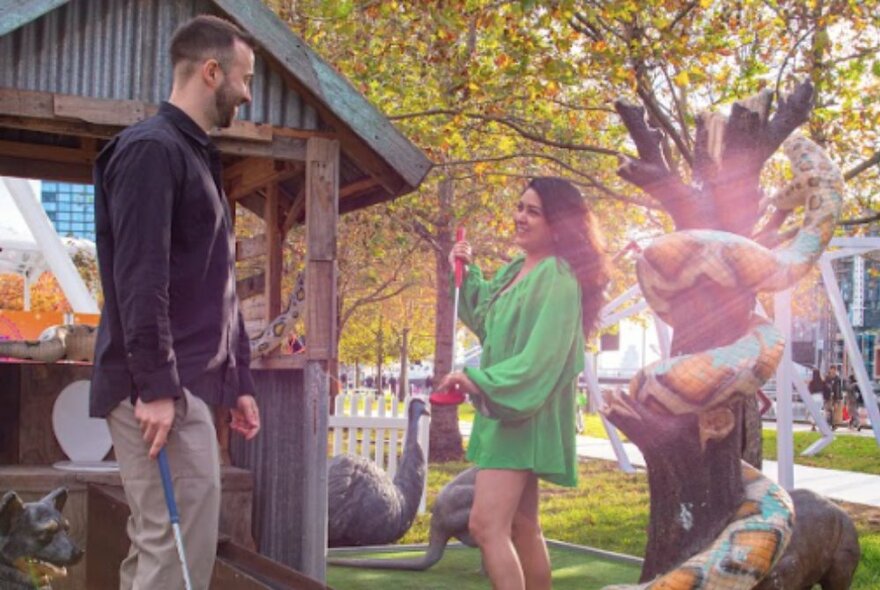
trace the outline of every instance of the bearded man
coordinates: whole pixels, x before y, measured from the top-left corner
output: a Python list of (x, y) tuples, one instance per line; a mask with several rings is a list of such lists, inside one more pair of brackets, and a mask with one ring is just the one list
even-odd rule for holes
[(174, 82), (169, 100), (162, 103), (156, 115), (123, 131), (103, 149), (94, 167), (97, 249), (105, 303), (98, 332), (90, 402), (91, 416), (107, 418), (131, 515), (127, 526), (132, 548), (120, 568), (120, 589), (180, 588), (183, 577), (170, 527), (157, 462), (160, 449), (167, 449), (193, 588), (208, 589), (216, 551), (220, 501), (220, 464), (211, 406), (230, 407), (232, 428), (250, 440), (259, 432), (260, 422), (249, 365), (249, 347), (235, 291), (233, 222), (222, 186), (220, 155), (207, 132), (231, 125), (239, 106), (249, 102), (254, 66), (253, 39), (234, 25), (214, 16), (199, 16), (181, 25), (172, 38), (170, 50)]

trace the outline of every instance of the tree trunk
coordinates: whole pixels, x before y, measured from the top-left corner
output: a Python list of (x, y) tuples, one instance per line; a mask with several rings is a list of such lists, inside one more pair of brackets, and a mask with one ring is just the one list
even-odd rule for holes
[(376, 396), (379, 397), (383, 394), (382, 379), (383, 362), (385, 354), (384, 345), (384, 335), (382, 323), (382, 319), (380, 316), (379, 329), (377, 333), (376, 364), (377, 369), (375, 378)]
[[(449, 286), (451, 269), (447, 259), (453, 243), (451, 223), (446, 223), (438, 232), (437, 239), (440, 249), (435, 251), (436, 287), (434, 373), (434, 386), (438, 384), (442, 377), (452, 370), (453, 317), (452, 312), (453, 304)], [(458, 406), (433, 406), (430, 433), (430, 460), (438, 462), (455, 461), (463, 460), (464, 454), (463, 445), (458, 423)], [(451, 221), (452, 211), (453, 183), (451, 179), (443, 179), (440, 184), (441, 217)]]
[(408, 339), (410, 328), (404, 327), (402, 331), (400, 357), (400, 371), (399, 375), (397, 396), (400, 401), (404, 401), (409, 393), (408, 368)]
[[(662, 430), (671, 437), (666, 439), (655, 430), (651, 433), (654, 439), (640, 446), (647, 465), (651, 500), (646, 555), (640, 581), (645, 582), (669, 570), (706, 547), (729, 522), (729, 518), (741, 501), (742, 492), (741, 471), (738, 456), (738, 436), (730, 436), (717, 443), (709, 441), (705, 451), (701, 451), (698, 441), (697, 416), (689, 415), (666, 420), (676, 423), (675, 427)], [(694, 465), (703, 465), (706, 469), (695, 469)]]
[[(613, 414), (611, 419), (641, 450), (647, 464), (651, 503), (651, 512), (642, 581), (647, 581), (673, 568), (709, 545), (726, 525), (742, 499), (741, 467), (740, 462), (743, 429), (739, 418), (742, 414), (741, 402), (731, 408), (737, 421), (734, 431), (720, 441), (708, 441), (705, 450), (701, 449), (697, 414), (677, 415), (655, 414), (640, 407), (642, 421), (638, 422)], [(687, 314), (687, 318), (673, 316), (674, 338), (672, 344), (672, 355), (677, 356), (730, 344), (745, 333), (754, 298), (747, 293), (732, 292), (704, 280), (682, 297), (678, 309)]]
[(760, 471), (762, 468), (763, 456), (762, 419), (759, 410), (759, 403), (756, 396), (746, 400), (743, 404), (743, 430), (741, 439), (742, 443), (742, 459)]

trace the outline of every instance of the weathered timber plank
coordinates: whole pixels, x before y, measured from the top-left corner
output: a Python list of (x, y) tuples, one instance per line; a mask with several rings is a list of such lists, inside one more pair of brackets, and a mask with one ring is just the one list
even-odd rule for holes
[(304, 456), (312, 458), (304, 464), (304, 491), (303, 512), (301, 516), (303, 543), (301, 570), (308, 575), (319, 580), (326, 580), (327, 516), (327, 498), (328, 492), (327, 469), (327, 450), (329, 403), (329, 381), (326, 369), (326, 363), (309, 360), (306, 365), (304, 381), (305, 401), (303, 448)]
[(306, 354), (298, 354), (294, 355), (284, 354), (285, 355), (264, 356), (251, 361), (251, 368), (255, 370), (289, 370), (294, 369), (301, 370), (305, 368), (306, 358)]
[(322, 458), (304, 454), (303, 444), (304, 414), (303, 371), (291, 370), (253, 371), (262, 424), (261, 433), (250, 442), (234, 435), (230, 441), (230, 452), (235, 465), (249, 469), (253, 473), (254, 489), (254, 536), (261, 554), (310, 575), (301, 565), (303, 543), (309, 541), (303, 537), (303, 491), (305, 466)]
[(262, 234), (255, 236), (241, 239), (236, 242), (236, 260), (239, 261), (249, 260), (266, 253), (266, 234)]
[[(123, 128), (155, 114), (159, 105), (137, 101), (104, 99), (7, 88), (0, 88), (0, 126), (57, 133), (68, 135), (110, 138)], [(216, 145), (223, 153), (283, 160), (302, 161), (305, 157), (305, 139), (289, 134), (275, 136), (273, 126), (257, 125), (249, 121), (235, 120), (229, 129), (212, 131)]]
[(53, 98), (53, 117), (65, 119), (73, 119), (99, 125), (126, 127), (147, 118), (147, 104), (141, 101), (121, 100), (105, 100), (79, 96), (55, 94)]
[(308, 139), (306, 167), (306, 197), (307, 253), (309, 260), (335, 260), (336, 250), (339, 192), (339, 142), (317, 138)]
[(336, 261), (308, 260), (306, 268), (306, 305), (307, 323), (306, 332), (307, 338), (306, 355), (309, 360), (327, 360), (336, 357), (337, 296), (336, 289)]
[(267, 324), (279, 314), (281, 309), (282, 248), (282, 241), (279, 226), (279, 207), (278, 203), (279, 197), (277, 183), (273, 183), (268, 186), (265, 213), (266, 249), (267, 258), (266, 263), (266, 315), (265, 319)]
[(263, 294), (265, 289), (266, 276), (264, 272), (261, 272), (243, 279), (239, 279), (236, 284), (236, 292), (239, 298), (243, 300), (259, 295)]
[(11, 141), (0, 140), (0, 155), (21, 158), (35, 159), (59, 162), (92, 165), (97, 155), (94, 150), (80, 149)]
[(91, 184), (93, 179), (92, 174), (92, 166), (88, 164), (79, 164), (67, 162), (59, 162), (21, 158), (0, 155), (0, 176), (9, 176), (25, 178), (49, 180), (87, 184)]

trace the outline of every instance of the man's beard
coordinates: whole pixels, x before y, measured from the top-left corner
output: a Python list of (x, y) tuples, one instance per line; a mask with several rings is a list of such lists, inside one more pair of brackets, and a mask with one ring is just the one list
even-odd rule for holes
[(236, 113), (236, 108), (240, 103), (233, 95), (230, 84), (224, 81), (215, 94), (216, 126), (220, 128), (226, 128), (231, 125)]

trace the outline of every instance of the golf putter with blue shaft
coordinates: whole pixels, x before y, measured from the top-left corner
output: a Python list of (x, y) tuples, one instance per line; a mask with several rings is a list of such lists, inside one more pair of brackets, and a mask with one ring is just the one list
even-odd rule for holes
[(157, 458), (165, 497), (177, 550), (181, 565), (183, 574), (185, 590), (192, 590), (192, 586), (187, 563), (179, 520), (179, 516), (174, 494), (172, 479), (169, 465), (165, 448), (164, 447), (160, 450)]

